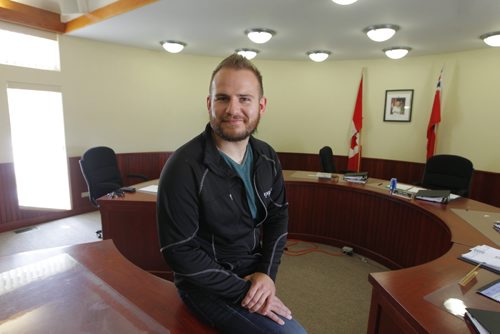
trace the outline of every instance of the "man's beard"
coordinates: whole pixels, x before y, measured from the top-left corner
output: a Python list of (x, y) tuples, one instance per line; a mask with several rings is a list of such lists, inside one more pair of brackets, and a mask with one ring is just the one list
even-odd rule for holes
[(238, 133), (232, 133), (229, 129), (229, 131), (224, 130), (222, 126), (220, 125), (224, 123), (213, 118), (210, 119), (210, 123), (212, 128), (216, 135), (217, 135), (221, 138), (226, 141), (232, 142), (236, 142), (241, 141), (247, 138), (253, 134), (257, 131), (257, 127), (260, 121), (260, 115), (258, 115), (256, 119), (248, 124), (245, 128), (245, 131)]

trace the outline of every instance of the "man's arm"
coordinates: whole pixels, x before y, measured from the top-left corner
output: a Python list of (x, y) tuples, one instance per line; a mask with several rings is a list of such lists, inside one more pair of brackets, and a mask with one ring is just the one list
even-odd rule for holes
[(270, 204), (267, 206), (268, 216), (263, 225), (263, 238), (262, 242), (263, 254), (261, 261), (256, 271), (265, 273), (275, 280), (278, 269), (285, 246), (288, 232), (288, 204), (286, 196), (285, 186), (281, 168), (278, 158), (275, 153), (274, 158), (276, 162), (276, 174), (273, 181)]

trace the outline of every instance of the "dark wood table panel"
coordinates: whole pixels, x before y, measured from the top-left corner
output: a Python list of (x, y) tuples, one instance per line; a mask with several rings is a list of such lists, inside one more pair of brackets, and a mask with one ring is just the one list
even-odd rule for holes
[(327, 182), (317, 183), (309, 181), (294, 181), (290, 176), (287, 180), (287, 191), (290, 215), (289, 232), (291, 237), (325, 242), (337, 247), (348, 246), (353, 247), (354, 251), (369, 257), (391, 268), (403, 268), (427, 262), (445, 253), (451, 246), (451, 234), (446, 224), (436, 217), (414, 205), (407, 200), (388, 196), (386, 193), (376, 192), (366, 187), (350, 186), (343, 183)]
[[(111, 198), (106, 196), (99, 199), (103, 235), (103, 239), (113, 239), (116, 246), (125, 257), (138, 266), (147, 271), (163, 278), (173, 281), (173, 275), (160, 252), (160, 247), (156, 222), (156, 194), (137, 191), (134, 193), (126, 193), (124, 197), (119, 197)], [(140, 184), (136, 186), (138, 189), (154, 183), (155, 181)]]

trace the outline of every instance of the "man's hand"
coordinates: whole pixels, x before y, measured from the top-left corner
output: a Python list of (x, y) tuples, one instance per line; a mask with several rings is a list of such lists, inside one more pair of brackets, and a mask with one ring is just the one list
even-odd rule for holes
[(276, 289), (274, 283), (270, 277), (263, 273), (257, 272), (247, 276), (243, 279), (249, 280), (252, 284), (250, 288), (242, 302), (242, 306), (248, 309), (252, 312), (256, 312), (271, 319), (281, 325), (285, 322), (277, 315), (279, 315), (288, 319), (292, 319), (291, 312), (275, 294)]
[(271, 302), (270, 311), (266, 313), (262, 312), (260, 310), (256, 312), (267, 317), (279, 324), (284, 326), (284, 322), (278, 315), (290, 320), (292, 319), (292, 315), (291, 312), (285, 304), (276, 296), (274, 296)]
[(252, 312), (258, 312), (262, 307), (265, 313), (269, 312), (271, 304), (272, 297), (276, 296), (275, 295), (275, 286), (273, 280), (269, 276), (261, 272), (257, 272), (247, 276), (243, 279), (250, 281), (252, 284), (249, 290), (243, 300), (241, 305), (248, 309)]

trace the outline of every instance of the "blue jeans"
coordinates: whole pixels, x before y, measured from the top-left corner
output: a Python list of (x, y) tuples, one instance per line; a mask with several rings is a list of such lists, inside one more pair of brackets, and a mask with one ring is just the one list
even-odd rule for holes
[(179, 290), (180, 297), (192, 312), (201, 320), (216, 328), (220, 333), (239, 334), (306, 334), (306, 332), (299, 322), (281, 317), (286, 324), (280, 325), (268, 318), (259, 314), (250, 312), (246, 309), (237, 304), (230, 303), (223, 299), (208, 293)]

